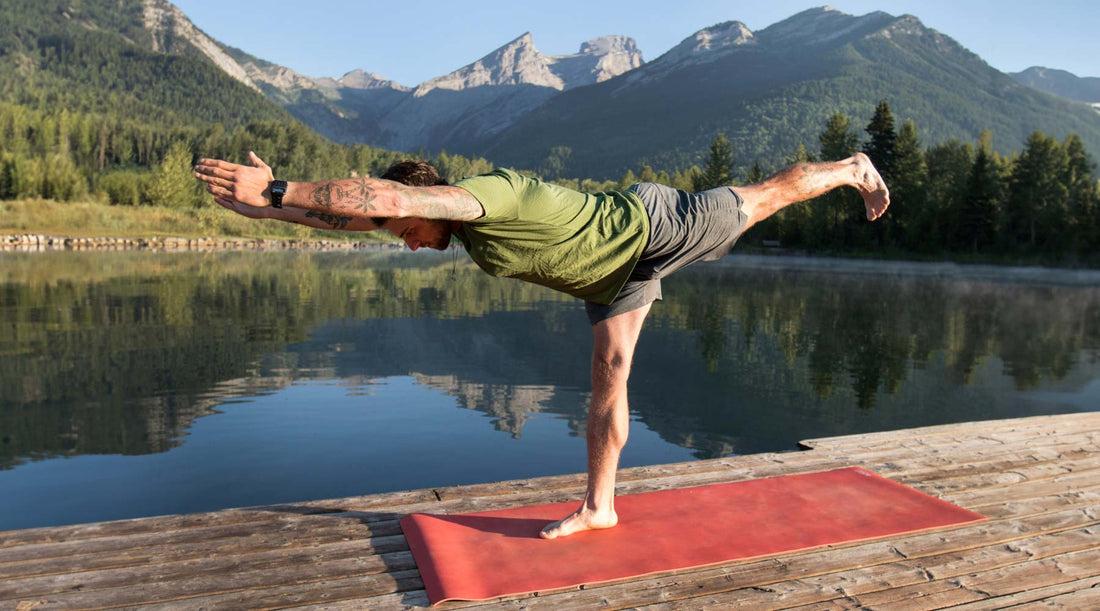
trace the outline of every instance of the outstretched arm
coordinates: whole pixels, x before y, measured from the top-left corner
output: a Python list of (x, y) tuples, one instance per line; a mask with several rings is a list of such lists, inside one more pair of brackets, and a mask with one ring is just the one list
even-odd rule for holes
[(270, 219), (299, 224), (319, 229), (355, 231), (373, 231), (380, 228), (371, 220), (330, 214), (305, 209), (285, 207), (281, 208), (265, 207), (261, 208), (247, 205), (231, 200), (215, 197), (215, 202), (227, 209), (252, 219)]
[[(301, 209), (328, 216), (333, 219), (347, 218), (368, 221), (375, 217), (392, 218), (414, 217), (449, 220), (473, 220), (485, 214), (481, 204), (465, 190), (453, 186), (411, 187), (392, 181), (369, 178), (353, 178), (315, 182), (289, 182), (283, 200), (284, 208)], [(217, 199), (258, 208), (271, 207), (270, 184), (274, 178), (271, 169), (255, 155), (250, 153), (251, 167), (221, 160), (201, 159), (194, 169), (196, 178), (205, 183), (209, 192)]]

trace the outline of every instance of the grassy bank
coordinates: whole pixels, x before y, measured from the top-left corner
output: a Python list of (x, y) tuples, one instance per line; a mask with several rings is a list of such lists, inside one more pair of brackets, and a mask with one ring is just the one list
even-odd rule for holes
[(146, 206), (137, 207), (109, 205), (97, 202), (59, 202), (48, 200), (0, 200), (0, 234), (39, 234), (68, 237), (115, 237), (120, 238), (177, 237), (190, 238), (213, 237), (254, 238), (270, 239), (378, 241), (386, 239), (377, 232), (345, 232), (320, 230), (283, 222), (252, 220), (235, 214), (214, 205), (196, 209), (176, 209)]

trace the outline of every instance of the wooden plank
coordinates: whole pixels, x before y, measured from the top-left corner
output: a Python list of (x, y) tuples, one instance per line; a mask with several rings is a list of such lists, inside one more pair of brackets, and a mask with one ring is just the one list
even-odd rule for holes
[(0, 550), (0, 570), (8, 563), (51, 558), (73, 558), (83, 555), (111, 552), (130, 552), (150, 548), (205, 543), (215, 546), (221, 543), (235, 544), (242, 539), (264, 539), (287, 544), (305, 535), (314, 536), (334, 535), (360, 539), (391, 535), (400, 532), (395, 517), (388, 515), (378, 515), (378, 522), (373, 522), (375, 516), (364, 515), (360, 517), (343, 516), (317, 519), (310, 516), (257, 523), (241, 523), (211, 527), (135, 535), (124, 535), (66, 542), (24, 545)]
[[(120, 550), (109, 554), (84, 556), (72, 558), (54, 558), (0, 566), (0, 578), (7, 580), (19, 578), (60, 574), (68, 572), (121, 568), (191, 559), (199, 559), (224, 555), (228, 556), (281, 548), (306, 547), (347, 541), (355, 539), (337, 531), (323, 536), (311, 533), (284, 545), (265, 537), (249, 538), (224, 542), (214, 545), (208, 543), (171, 545), (163, 547), (138, 550)], [(409, 550), (404, 535), (363, 539), (370, 553), (382, 554)]]
[[(337, 514), (348, 512), (338, 502), (345, 499), (332, 499), (321, 501), (313, 501), (181, 515), (165, 516), (65, 526), (35, 528), (10, 531), (0, 531), (0, 550), (7, 547), (40, 543), (67, 542), (94, 538), (190, 529), (262, 521), (278, 520), (287, 516)], [(367, 497), (354, 497), (359, 511), (378, 510), (390, 506), (397, 506), (428, 502), (437, 498), (430, 489), (380, 494)]]
[(247, 590), (211, 596), (181, 599), (142, 605), (142, 611), (210, 610), (215, 609), (222, 611), (256, 611), (268, 609), (281, 609), (309, 602), (370, 599), (378, 595), (423, 589), (423, 585), (417, 571), (397, 571), (386, 574), (316, 582), (305, 585), (292, 585), (254, 590)]
[(363, 574), (379, 573), (394, 570), (409, 570), (417, 568), (410, 552), (406, 551), (377, 554), (368, 541), (342, 541), (335, 543), (296, 548), (277, 548), (258, 552), (203, 556), (185, 560), (167, 561), (160, 559), (138, 565), (106, 569), (86, 569), (77, 566), (72, 571), (0, 581), (0, 600), (47, 595), (79, 590), (83, 592), (149, 583), (157, 583), (213, 575), (248, 572), (347, 559), (357, 559), (363, 563)]
[(1097, 459), (1077, 461), (1068, 461), (1020, 466), (1009, 471), (996, 471), (937, 479), (913, 480), (903, 476), (891, 479), (916, 487), (918, 485), (927, 490), (933, 490), (939, 496), (962, 492), (974, 493), (989, 489), (1015, 488), (1019, 484), (1054, 480), (1066, 481), (1065, 477), (1073, 475), (1074, 479), (1087, 485), (1090, 479), (1100, 483), (1100, 455)]
[[(1008, 608), (1036, 608), (1041, 607), (1071, 609), (1100, 609), (1100, 577), (1076, 580), (1033, 589), (1005, 596), (999, 596), (952, 607), (954, 611), (989, 611)], [(1037, 605), (1028, 605), (1037, 602), (1042, 603)]]
[(328, 595), (318, 584), (339, 588), (348, 587), (344, 582), (354, 580), (357, 596), (400, 591), (393, 588), (418, 589), (424, 587), (416, 570), (379, 571), (378, 562), (374, 557), (362, 558), (348, 558), (252, 571), (211, 573), (195, 577), (122, 586), (106, 589), (57, 592), (30, 598), (47, 600), (49, 605), (64, 608), (94, 609), (115, 606), (129, 606), (176, 601), (199, 597), (242, 601), (252, 595), (258, 599), (271, 596), (269, 590), (273, 588), (297, 596), (313, 596), (312, 600), (324, 600)]
[[(1001, 545), (987, 546), (963, 555), (970, 563), (969, 567), (936, 564), (945, 559), (955, 559), (960, 553), (927, 558), (919, 561), (909, 560), (787, 580), (781, 582), (743, 587), (696, 598), (687, 598), (641, 607), (652, 611), (676, 609), (737, 608), (785, 609), (830, 602), (840, 602), (844, 605), (883, 609), (896, 605), (903, 609), (938, 608), (987, 597), (975, 584), (982, 584), (1002, 572), (1016, 574), (1025, 571), (1038, 564), (1049, 565), (1065, 564), (1070, 558), (1081, 575), (1088, 573), (1082, 566), (1094, 558), (1100, 558), (1100, 550), (1094, 549), (1095, 532), (1078, 531), (1061, 535), (1061, 546), (1048, 545), (1047, 550), (1054, 555), (1039, 559), (1020, 549), (1011, 550)], [(903, 593), (909, 595), (895, 600), (884, 600), (874, 597), (877, 592), (892, 596)], [(929, 566), (936, 567), (945, 575), (953, 577), (962, 573), (961, 577), (948, 579), (932, 571)], [(1052, 575), (1046, 574), (1044, 579), (1056, 579)]]
[(1100, 412), (1084, 412), (1075, 414), (1063, 414), (1043, 416), (1035, 416), (1010, 419), (943, 424), (930, 426), (806, 440), (799, 443), (815, 449), (827, 447), (840, 448), (869, 443), (875, 443), (919, 437), (928, 438), (943, 435), (969, 434), (976, 435), (1042, 430), (1100, 430)]
[(1100, 549), (1094, 548), (966, 574), (954, 578), (935, 581), (928, 584), (886, 590), (870, 595), (861, 595), (853, 597), (858, 604), (881, 609), (930, 609), (964, 605), (976, 601), (1008, 596), (1061, 584), (1067, 584), (1082, 580), (1090, 580), (1100, 576)]
[(1010, 451), (1024, 452), (1031, 448), (1037, 448), (1072, 443), (1082, 448), (1094, 450), (1100, 447), (1100, 433), (1096, 432), (1083, 433), (1071, 431), (1039, 437), (1032, 435), (1024, 436), (1014, 439), (996, 436), (988, 436), (968, 438), (958, 437), (947, 437), (928, 439), (919, 438), (900, 442), (885, 443), (880, 446), (836, 449), (818, 449), (812, 451), (831, 456), (844, 456), (856, 461), (867, 462), (885, 459), (892, 456), (902, 458), (924, 456), (949, 455), (993, 455)]
[(1046, 496), (1051, 496), (1079, 490), (1093, 490), (1097, 482), (1097, 472), (1091, 471), (1082, 473), (1074, 473), (1047, 479), (1017, 483), (1010, 486), (987, 487), (954, 493), (937, 494), (935, 490), (924, 490), (935, 496), (969, 509), (993, 504)]

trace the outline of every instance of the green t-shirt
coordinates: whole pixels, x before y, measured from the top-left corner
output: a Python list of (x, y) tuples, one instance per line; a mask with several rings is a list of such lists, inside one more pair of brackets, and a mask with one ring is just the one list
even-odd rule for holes
[(610, 304), (624, 285), (640, 257), (648, 239), (649, 218), (640, 200), (631, 192), (583, 193), (523, 176), (509, 170), (499, 169), (491, 173), (462, 180), (455, 185), (472, 194), (483, 206), (486, 215), (478, 219), (464, 222), (457, 234), (472, 259), (490, 275), (520, 279), (548, 287), (595, 303)]

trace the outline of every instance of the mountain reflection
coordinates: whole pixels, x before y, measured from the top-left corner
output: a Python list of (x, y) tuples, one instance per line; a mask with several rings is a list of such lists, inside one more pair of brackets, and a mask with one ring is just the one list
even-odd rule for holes
[[(380, 253), (58, 253), (3, 255), (0, 288), (0, 469), (38, 458), (81, 454), (161, 452), (181, 443), (192, 422), (230, 400), (278, 391), (299, 380), (342, 380), (349, 392), (369, 395), (375, 381), (411, 375), (422, 387), (453, 396), (458, 406), (486, 414), (496, 428), (518, 438), (532, 415), (543, 413), (565, 418), (574, 434), (582, 435), (589, 382), (590, 331), (579, 301), (518, 281), (492, 279), (468, 264), (458, 266), (453, 281), (451, 255)], [(1100, 290), (1095, 279), (1054, 272), (1037, 279), (988, 270), (958, 280), (931, 267), (821, 262), (790, 267), (788, 261), (735, 258), (694, 268), (665, 281), (665, 301), (654, 306), (638, 348), (630, 390), (634, 416), (669, 442), (693, 449), (698, 457), (791, 448), (798, 439), (850, 432), (1081, 409), (1028, 395), (1031, 389), (1067, 392), (1100, 378)]]

